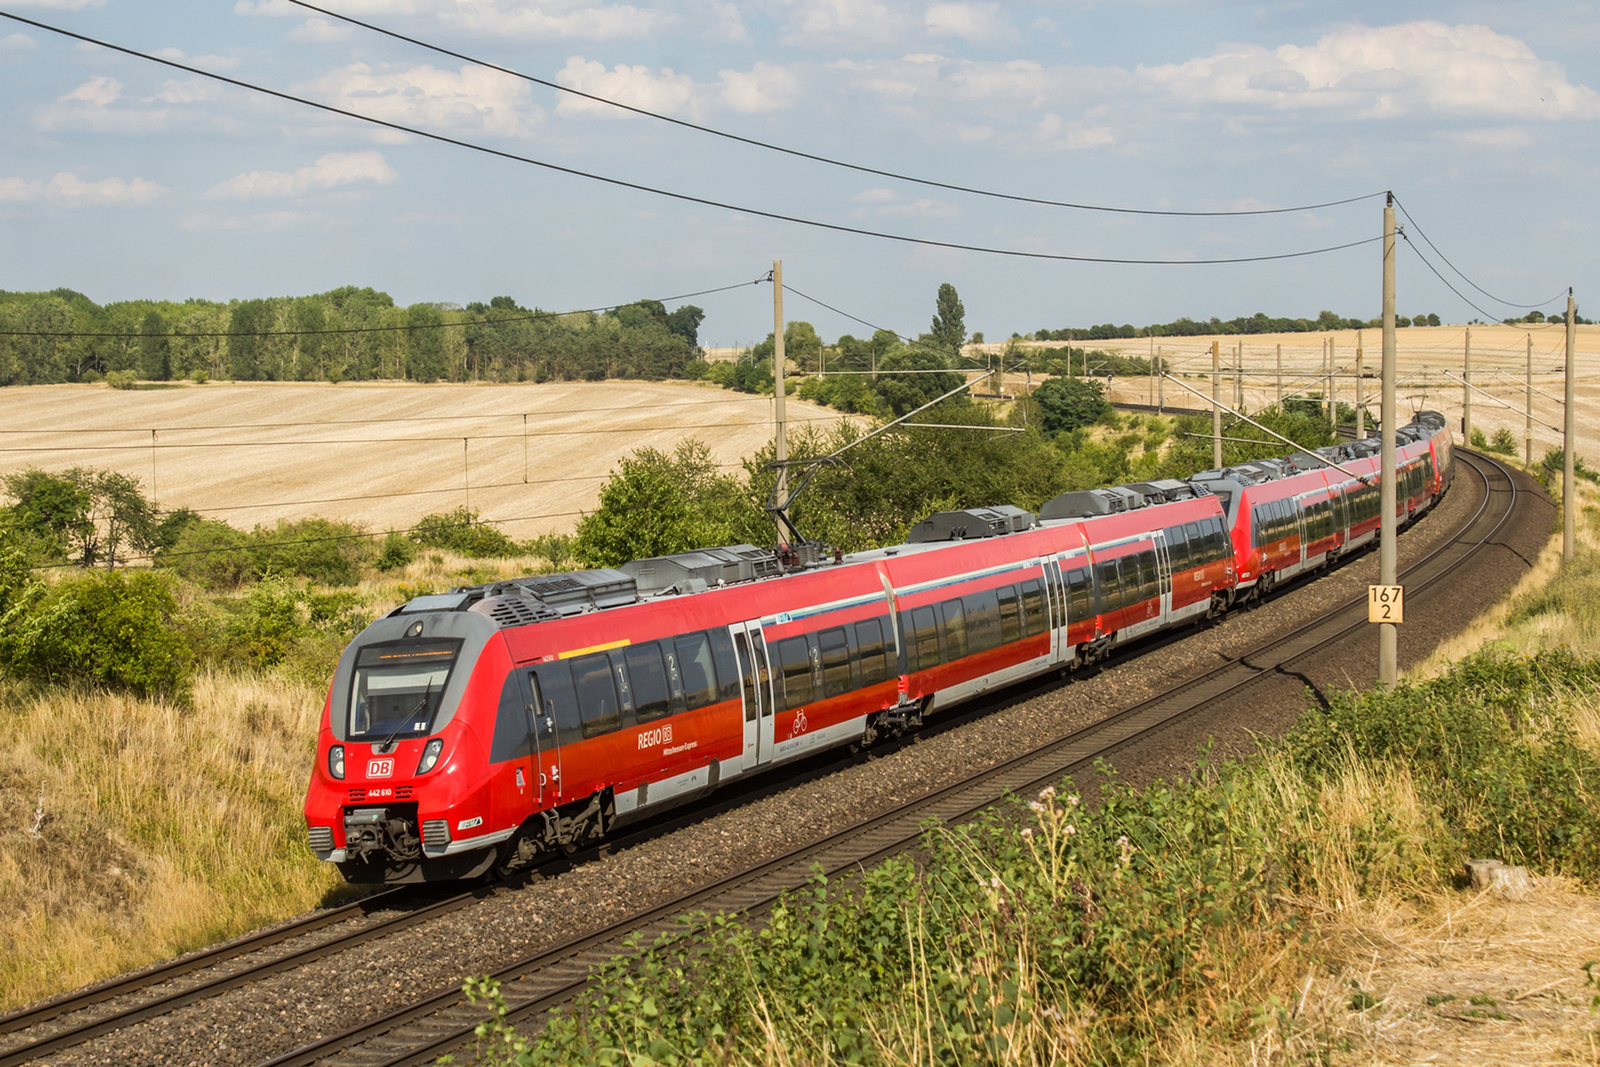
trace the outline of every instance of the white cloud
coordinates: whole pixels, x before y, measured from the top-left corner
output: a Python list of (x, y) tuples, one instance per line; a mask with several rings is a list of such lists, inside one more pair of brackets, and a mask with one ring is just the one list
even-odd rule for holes
[[(621, 103), (655, 112), (669, 114), (687, 107), (694, 96), (694, 82), (688, 75), (674, 73), (670, 68), (663, 68), (656, 74), (644, 66), (620, 64), (608, 71), (603, 63), (584, 60), (583, 56), (571, 56), (554, 78), (561, 85)], [(633, 117), (629, 112), (601, 103), (563, 93), (555, 111), (564, 117), (609, 119)]]
[(1032, 133), (1038, 147), (1048, 151), (1077, 150), (1115, 146), (1117, 139), (1111, 127), (1089, 121), (1068, 121), (1053, 113), (1047, 113), (1040, 120)]
[(855, 49), (888, 42), (896, 38), (907, 21), (904, 12), (879, 0), (787, 0), (786, 34), (784, 44), (824, 45)]
[(121, 95), (123, 84), (113, 77), (101, 76), (91, 79), (58, 99), (63, 102), (78, 101), (98, 107), (104, 107), (116, 101)]
[(1019, 35), (996, 3), (942, 3), (933, 5), (925, 12), (924, 21), (927, 32), (934, 36), (956, 36), (975, 43), (1000, 40), (1015, 40)]
[(155, 101), (180, 104), (193, 103), (213, 99), (221, 95), (223, 89), (216, 83), (195, 77), (182, 81), (170, 80), (163, 83), (160, 91), (150, 98), (151, 103)]
[(793, 70), (782, 66), (765, 62), (757, 62), (748, 73), (731, 70), (719, 70), (721, 102), (731, 110), (746, 113), (775, 111), (791, 106), (800, 94), (800, 80)]
[(957, 213), (954, 206), (944, 201), (930, 198), (919, 198), (904, 202), (894, 190), (886, 188), (869, 188), (855, 195), (854, 201), (872, 206), (868, 208), (858, 209), (855, 213), (856, 217), (872, 214), (901, 217), (950, 217)]
[(288, 38), (295, 41), (313, 43), (325, 43), (343, 41), (352, 36), (353, 31), (350, 26), (340, 23), (334, 23), (323, 17), (314, 17), (289, 32)]
[(254, 171), (238, 175), (206, 192), (208, 198), (247, 200), (303, 196), (314, 191), (327, 190), (359, 183), (389, 184), (398, 176), (379, 152), (369, 150), (355, 153), (329, 153), (317, 159), (314, 163), (291, 172), (275, 171)]
[(108, 178), (97, 181), (85, 181), (71, 172), (60, 172), (48, 181), (28, 180), (18, 177), (0, 178), (0, 202), (21, 203), (39, 203), (70, 207), (116, 206), (127, 205), (137, 206), (147, 204), (167, 194), (169, 190), (152, 181), (136, 177), (131, 180)]
[(854, 197), (855, 201), (866, 203), (883, 203), (895, 200), (897, 195), (893, 190), (885, 188), (873, 188), (862, 191)]
[(322, 212), (282, 209), (238, 215), (220, 215), (204, 212), (191, 213), (179, 220), (179, 227), (187, 231), (199, 231), (212, 230), (229, 232), (246, 231), (275, 231), (312, 225), (324, 228), (344, 224), (344, 220), (326, 215)]
[(713, 2), (694, 19), (705, 26), (702, 35), (712, 40), (732, 44), (751, 44), (751, 38), (744, 24), (741, 12), (736, 4), (729, 2)]
[[(353, 15), (381, 15), (429, 18), (448, 28), (496, 36), (534, 40), (585, 39), (603, 40), (642, 37), (662, 31), (672, 20), (664, 13), (627, 4), (592, 3), (588, 0), (352, 0), (341, 8)], [(233, 11), (240, 16), (305, 17), (306, 11), (283, 0), (236, 0)], [(317, 33), (308, 24), (290, 35), (293, 39), (330, 40), (326, 37), (295, 37), (295, 33)]]
[(13, 0), (12, 6), (19, 7), (32, 7), (56, 10), (64, 10), (75, 11), (90, 7), (98, 8), (104, 6), (106, 0)]
[(1271, 50), (1251, 45), (1228, 45), (1211, 56), (1136, 71), (1146, 83), (1164, 88), (1184, 102), (1250, 105), (1272, 109), (1327, 109), (1369, 119), (1420, 113), (1507, 116), (1534, 119), (1600, 118), (1600, 94), (1585, 86), (1570, 83), (1562, 66), (1541, 60), (1526, 43), (1480, 26), (1418, 21), (1383, 27), (1352, 26), (1330, 33), (1308, 48), (1289, 44)]
[(21, 33), (16, 33), (0, 38), (0, 50), (9, 50), (13, 51), (30, 50), (38, 47), (33, 39)]
[(494, 71), (468, 65), (453, 73), (427, 65), (413, 66), (356, 63), (333, 71), (311, 84), (332, 103), (380, 119), (437, 130), (476, 131), (503, 136), (529, 136), (543, 118), (543, 111), (533, 104), (527, 84)]

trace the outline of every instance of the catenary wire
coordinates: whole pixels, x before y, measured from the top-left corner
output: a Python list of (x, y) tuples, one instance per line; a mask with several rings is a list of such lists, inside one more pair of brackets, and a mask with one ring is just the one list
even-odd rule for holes
[[(172, 340), (195, 338), (259, 337), (363, 334), (417, 331), (554, 319), (576, 314), (592, 314), (631, 306), (642, 301), (632, 302), (559, 312), (535, 310), (526, 314), (495, 318), (423, 324), (305, 329), (248, 331), (184, 331), (158, 335), (151, 335), (138, 331), (42, 331), (0, 330), (0, 336), (50, 337), (59, 338), (140, 338), (159, 336)], [(651, 299), (664, 304), (770, 282), (770, 273), (752, 280), (690, 293)]]
[(584, 179), (711, 208), (808, 227), (907, 244), (1031, 260), (1149, 266), (1205, 266), (1290, 260), (1355, 248), (1383, 240), (1382, 235), (1319, 248), (1253, 256), (1172, 259), (1106, 257), (1030, 251), (941, 240), (867, 229), (740, 205), (573, 168), (382, 119), (230, 77), (1, 10), (0, 16), (24, 25), (267, 96), (418, 137)]
[(480, 59), (302, 0), (288, 0), (298, 6), (390, 38), (563, 93), (709, 135), (819, 163), (932, 188), (1021, 203), (1107, 213), (1172, 217), (1237, 217), (1296, 213), (1351, 204), (1383, 196), (1382, 191), (1319, 203), (1287, 207), (1204, 211), (1133, 208), (1065, 201), (1022, 195), (934, 180), (842, 160), (725, 131), (594, 94)]
[[(1415, 221), (1397, 196), (1395, 201), (1410, 228), (1414, 229), (1445, 264), (1469, 285), (1483, 295), (1497, 302), (1511, 307), (1523, 309), (1534, 309), (1541, 308), (1560, 299), (1565, 294), (1565, 290), (1540, 303), (1528, 304), (1510, 301), (1489, 292), (1480, 286), (1451, 262)], [(1500, 317), (1491, 315), (1492, 320)]]

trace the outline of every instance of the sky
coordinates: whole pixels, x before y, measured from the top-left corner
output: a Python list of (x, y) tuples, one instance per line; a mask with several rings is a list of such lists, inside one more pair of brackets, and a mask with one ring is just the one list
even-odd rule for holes
[[(669, 296), (760, 279), (781, 258), (787, 285), (870, 323), (911, 335), (928, 328), (940, 282), (958, 287), (969, 327), (993, 339), (1047, 327), (1249, 315), (1379, 315), (1380, 245), (1250, 264), (1199, 265), (1187, 261), (1284, 254), (1362, 241), (1381, 234), (1382, 200), (1248, 217), (1156, 217), (1007, 202), (816, 163), (625, 112), (343, 23), (280, 0), (0, 0), (0, 9), (223, 75), (502, 152), (707, 200), (859, 229), (1019, 252), (1184, 262), (1174, 266), (1083, 263), (955, 250), (838, 232), (655, 195), (377, 127), (0, 20), (0, 290), (76, 289), (96, 300), (262, 297), (372, 285), (403, 303), (514, 299), (556, 311)], [(1403, 241), (1397, 264), (1400, 315), (1436, 312), (1447, 322), (1512, 315), (1575, 287), (1581, 304), (1597, 275), (1600, 9), (1589, 3), (1182, 2), (1178, 0), (1008, 3), (874, 0), (321, 0), (319, 5), (537, 78), (746, 137), (899, 174), (1030, 197), (1116, 207), (1192, 211), (1301, 207), (1392, 189), (1412, 219), (1411, 238), (1479, 309), (1451, 293)], [(703, 344), (750, 344), (772, 329), (771, 288), (752, 286), (704, 296)], [(790, 292), (784, 310), (830, 339), (871, 330)]]

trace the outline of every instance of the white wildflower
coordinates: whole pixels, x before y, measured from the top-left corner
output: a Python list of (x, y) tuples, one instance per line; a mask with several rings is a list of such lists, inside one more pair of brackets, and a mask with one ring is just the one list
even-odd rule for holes
[(1065, 825), (1064, 830), (1065, 835), (1069, 837), (1076, 835), (1076, 828), (1071, 824), (1069, 823)]
[(1044, 805), (1037, 801), (1030, 801), (1028, 804), (1028, 808), (1036, 813), (1042, 814), (1045, 810)]
[(1038, 795), (1040, 800), (1048, 802), (1054, 798), (1056, 794), (1056, 789), (1052, 786), (1046, 786)]
[(1067, 803), (1070, 807), (1077, 808), (1080, 804), (1080, 798), (1078, 795), (1074, 794), (1067, 797)]

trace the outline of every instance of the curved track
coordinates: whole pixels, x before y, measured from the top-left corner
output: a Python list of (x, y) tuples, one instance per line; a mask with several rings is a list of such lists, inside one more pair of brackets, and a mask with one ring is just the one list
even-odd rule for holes
[[(645, 944), (671, 928), (685, 911), (753, 913), (770, 906), (781, 893), (805, 884), (819, 865), (831, 878), (913, 846), (929, 817), (955, 823), (972, 817), (1009, 794), (1025, 794), (1088, 766), (1092, 761), (1152, 735), (1252, 686), (1258, 680), (1292, 672), (1294, 662), (1368, 627), (1364, 595), (1311, 622), (1263, 643), (1247, 654), (1130, 707), (1091, 726), (1066, 734), (959, 782), (915, 798), (895, 809), (798, 848), (497, 971), (513, 1022), (528, 1019), (570, 999), (585, 986), (592, 968), (619, 953), (623, 939), (636, 934)], [(270, 1061), (268, 1067), (326, 1064), (396, 1067), (430, 1062), (471, 1039), (485, 1012), (469, 1005), (455, 987)], [(1519, 493), (1508, 469), (1490, 458), (1457, 450), (1463, 462), (1456, 476), (1475, 475), (1483, 484), (1483, 500), (1458, 534), (1403, 571), (1409, 599), (1425, 605), (1429, 590), (1467, 564), (1504, 529), (1516, 509)]]
[[(687, 910), (760, 911), (783, 891), (804, 884), (818, 864), (831, 875), (890, 855), (914, 843), (926, 818), (961, 822), (1008, 794), (1031, 791), (1238, 693), (1259, 679), (1289, 672), (1295, 660), (1366, 626), (1364, 597), (1254, 648), (1249, 653), (1102, 720), (892, 810), (525, 960), (498, 971), (514, 1019), (527, 1018), (569, 998), (584, 985), (591, 967), (616, 953), (623, 937), (640, 931), (648, 940)], [(428, 902), (426, 893), (408, 889), (385, 892), (0, 1018), (0, 1034), (31, 1038), (0, 1054), (0, 1067), (26, 1062), (471, 905), (525, 881), (778, 791), (853, 761), (834, 753), (758, 779), (705, 808), (661, 817), (571, 859), (557, 859), (500, 887), (479, 888)], [(427, 1062), (468, 1040), (483, 1014), (467, 1005), (454, 986), (387, 1015), (273, 1060), (272, 1064), (403, 1064)], [(1518, 492), (1508, 470), (1492, 459), (1459, 450), (1458, 478), (1473, 473), (1483, 484), (1482, 502), (1460, 531), (1403, 573), (1413, 603), (1497, 536), (1515, 510)], [(941, 718), (929, 732), (953, 729), (1000, 706), (1053, 689), (1060, 682), (1048, 675)], [(1182, 632), (1153, 637), (1111, 658), (1114, 663), (1179, 638)], [(283, 953), (269, 949), (342, 924), (351, 928)], [(401, 909), (391, 917), (361, 922), (386, 906)], [(218, 972), (187, 983), (182, 979), (207, 969)]]

